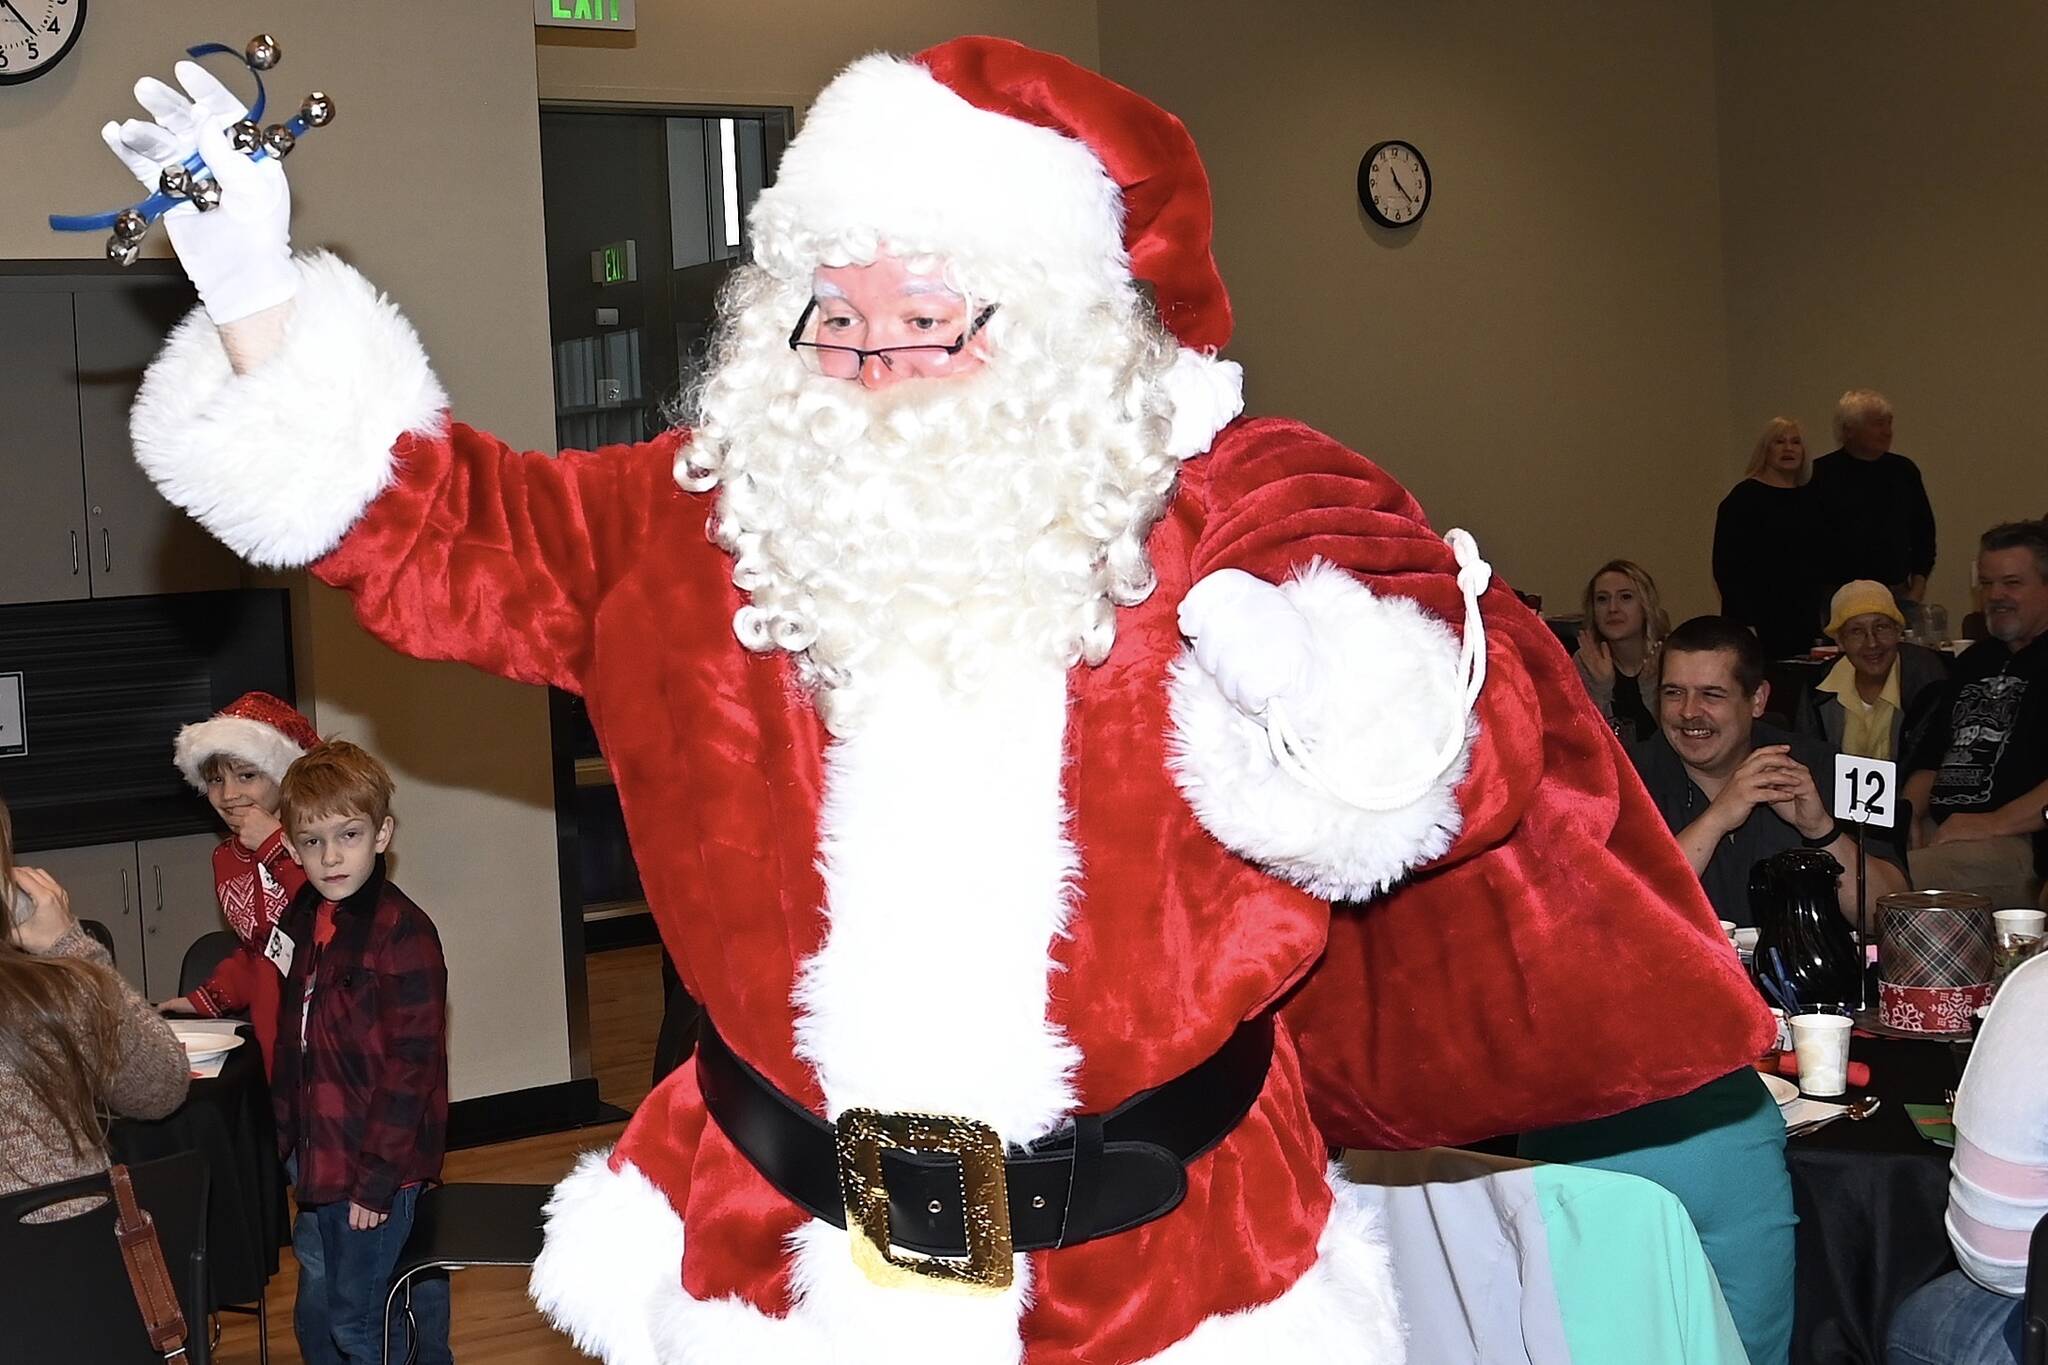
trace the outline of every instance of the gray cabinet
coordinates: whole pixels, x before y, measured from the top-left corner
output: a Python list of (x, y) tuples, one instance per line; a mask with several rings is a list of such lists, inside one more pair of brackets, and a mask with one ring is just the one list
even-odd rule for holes
[(0, 276), (0, 432), (8, 457), (8, 497), (0, 503), (0, 604), (239, 588), (246, 574), (236, 557), (157, 492), (133, 460), (127, 418), (144, 372), (172, 326), (193, 304), (188, 286), (167, 276)]
[(0, 504), (0, 601), (50, 601), (83, 598), (90, 594), (84, 555), (86, 533), (75, 372), (72, 297), (68, 292), (0, 293), (0, 417), (0, 447), (6, 450), (7, 482), (5, 499)]
[(224, 927), (214, 894), (210, 857), (219, 837), (211, 833), (24, 853), (20, 861), (46, 870), (67, 890), (74, 915), (105, 924), (114, 939), (117, 970), (153, 1002), (177, 995), (184, 951), (201, 935)]

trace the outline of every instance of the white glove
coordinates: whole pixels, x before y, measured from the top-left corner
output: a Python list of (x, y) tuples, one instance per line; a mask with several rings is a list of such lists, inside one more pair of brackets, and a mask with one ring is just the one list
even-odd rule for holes
[(231, 147), (224, 130), (248, 116), (244, 104), (198, 63), (187, 60), (174, 68), (185, 95), (148, 76), (137, 82), (134, 96), (155, 121), (108, 122), (102, 130), (103, 140), (151, 194), (157, 191), (162, 170), (199, 153), (222, 189), (219, 207), (202, 215), (191, 203), (181, 203), (162, 218), (179, 260), (216, 326), (231, 323), (292, 299), (299, 285), (289, 241), (289, 189), (281, 163), (273, 155), (256, 162)]
[(1192, 641), (1196, 663), (1213, 678), (1226, 699), (1248, 716), (1263, 718), (1270, 702), (1279, 697), (1295, 705), (1308, 703), (1318, 684), (1312, 626), (1280, 589), (1239, 569), (1225, 569), (1209, 574), (1194, 585), (1178, 607), (1180, 631)]

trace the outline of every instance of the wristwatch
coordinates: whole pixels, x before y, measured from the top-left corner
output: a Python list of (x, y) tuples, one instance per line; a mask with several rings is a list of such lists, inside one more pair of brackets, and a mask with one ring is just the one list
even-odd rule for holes
[(1829, 846), (1842, 836), (1842, 831), (1839, 824), (1831, 826), (1824, 834), (1817, 836), (1801, 836), (1801, 843), (1804, 848), (1811, 849), (1823, 849)]

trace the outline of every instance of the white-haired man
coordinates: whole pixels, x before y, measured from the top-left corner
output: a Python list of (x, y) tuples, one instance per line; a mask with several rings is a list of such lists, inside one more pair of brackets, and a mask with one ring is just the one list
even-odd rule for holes
[[(1375, 466), (1295, 422), (1238, 420), (1239, 374), (1217, 358), (1231, 315), (1210, 254), (1207, 180), (1177, 119), (1072, 63), (995, 39), (959, 39), (910, 59), (864, 58), (825, 88), (751, 214), (755, 260), (735, 273), (694, 429), (610, 452), (525, 455), (450, 420), (419, 343), (386, 300), (332, 257), (290, 258), (276, 165), (235, 160), (217, 129), (239, 112), (195, 70), (180, 69), (197, 107), (157, 85), (140, 90), (156, 121), (105, 130), (140, 179), (195, 146), (225, 182), (221, 210), (172, 218), (173, 239), (205, 302), (150, 372), (134, 421), (139, 456), (166, 491), (251, 558), (312, 565), (395, 647), (581, 691), (612, 763), (649, 898), (686, 985), (708, 1011), (700, 1054), (648, 1097), (615, 1151), (588, 1158), (557, 1192), (534, 1294), (580, 1344), (617, 1362), (786, 1360), (1004, 1362), (1399, 1361), (1404, 1345), (1385, 1256), (1363, 1202), (1325, 1170), (1325, 1136), (1408, 1146), (1571, 1120), (1686, 1090), (1755, 1056), (1770, 1034), (1688, 871), (1545, 628)], [(1621, 943), (1656, 973), (1585, 970)], [(1456, 1090), (1391, 1084), (1394, 1075), (1464, 1078)], [(1684, 1037), (1642, 1030), (1648, 1017), (1684, 1020)]]
[(1891, 450), (1894, 423), (1892, 407), (1883, 395), (1871, 389), (1851, 389), (1838, 400), (1833, 424), (1838, 448), (1814, 462), (1810, 489), (1824, 520), (1819, 528), (1822, 586), (1828, 592), (1856, 579), (1870, 579), (1888, 586), (1903, 600), (1918, 601), (1923, 595), (1936, 555), (1936, 523), (1920, 472), (1912, 460)]

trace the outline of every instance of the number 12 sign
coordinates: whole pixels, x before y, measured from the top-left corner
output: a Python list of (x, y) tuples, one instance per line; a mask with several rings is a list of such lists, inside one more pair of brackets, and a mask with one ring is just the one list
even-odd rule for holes
[(1865, 758), (1847, 754), (1836, 754), (1833, 812), (1838, 820), (1888, 829), (1894, 827), (1896, 812), (1896, 765), (1889, 761)]

